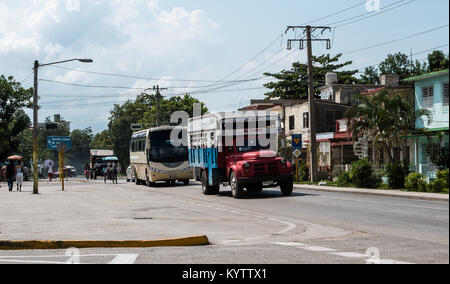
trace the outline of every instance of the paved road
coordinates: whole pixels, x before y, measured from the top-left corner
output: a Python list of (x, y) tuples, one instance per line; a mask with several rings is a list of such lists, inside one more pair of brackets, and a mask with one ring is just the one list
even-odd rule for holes
[[(42, 194), (38, 196), (30, 195), (31, 185), (27, 185), (28, 192), (18, 193), (0, 192), (0, 239), (71, 239), (94, 240), (149, 239), (207, 234), (213, 244), (206, 247), (181, 248), (121, 249), (88, 249), (80, 251), (82, 263), (130, 262), (135, 263), (268, 263), (365, 263), (369, 262), (388, 263), (449, 263), (449, 203), (394, 198), (298, 190), (289, 198), (282, 197), (278, 189), (267, 189), (264, 193), (250, 196), (242, 200), (232, 199), (230, 192), (225, 189), (217, 196), (203, 196), (199, 185), (150, 188), (122, 182), (117, 185), (105, 185), (101, 182), (84, 182), (80, 181), (69, 182), (66, 192), (61, 192), (57, 185), (42, 184)], [(4, 252), (0, 253), (0, 263), (66, 262), (69, 258), (65, 251)]]

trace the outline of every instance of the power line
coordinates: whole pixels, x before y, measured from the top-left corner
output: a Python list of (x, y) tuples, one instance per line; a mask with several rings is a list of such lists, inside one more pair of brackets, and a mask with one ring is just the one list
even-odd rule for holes
[[(133, 90), (145, 90), (148, 88), (144, 88), (128, 87), (123, 86), (101, 85), (93, 85), (79, 84), (60, 81), (55, 80), (43, 79), (38, 80), (40, 81), (58, 84), (73, 86), (79, 87), (92, 88), (118, 89)], [(187, 89), (204, 88), (208, 86), (186, 86), (184, 87), (168, 87), (168, 89)], [(264, 77), (259, 77), (261, 78), (255, 78), (237, 81), (237, 83), (243, 83), (257, 81), (263, 78)], [(236, 83), (236, 80), (231, 82)]]
[(344, 9), (334, 13), (328, 15), (306, 23), (302, 24), (303, 25), (311, 24), (325, 19), (337, 15), (355, 8), (359, 6), (364, 5), (367, 3), (367, 0), (366, 0), (359, 3)]
[[(91, 105), (98, 105), (100, 100), (101, 103), (113, 103), (117, 102), (117, 100), (104, 102), (103, 100), (109, 100), (112, 98), (103, 96), (101, 97), (83, 97), (80, 99), (86, 99), (95, 98), (96, 102), (89, 103), (87, 102), (80, 102), (80, 100), (57, 101), (46, 103), (42, 103), (41, 106), (50, 106), (54, 107), (67, 106), (73, 106), (75, 102), (76, 103), (79, 102), (80, 106)], [(215, 91), (218, 93), (226, 93), (230, 92), (247, 91), (265, 89), (267, 88), (263, 87), (253, 87), (251, 88), (233, 89), (229, 90)], [(132, 100), (131, 96), (137, 96), (140, 94), (127, 94), (128, 98), (123, 95), (125, 97), (121, 98), (125, 101)], [(176, 95), (169, 94), (169, 96), (173, 97)], [(120, 99), (120, 97), (117, 98)]]
[[(363, 17), (367, 15), (376, 15), (381, 13), (381, 12), (373, 14), (375, 13), (373, 12), (365, 12), (365, 13), (355, 16), (341, 20), (337, 21), (327, 24), (327, 26), (335, 26), (338, 24), (342, 23)], [(380, 9), (381, 11), (388, 8), (405, 1), (407, 0), (401, 0), (399, 1), (398, 1), (388, 5), (381, 8)]]
[(70, 68), (53, 65), (52, 65), (48, 67), (50, 67), (69, 71), (73, 71), (82, 73), (98, 75), (116, 77), (135, 79), (147, 80), (154, 81), (158, 81), (179, 82), (188, 82), (209, 83), (227, 83), (230, 81), (221, 81), (207, 80), (185, 79), (181, 79), (155, 78), (139, 76), (132, 75), (128, 75), (113, 73), (97, 72), (84, 70), (80, 69)]
[[(404, 3), (386, 10), (379, 12), (376, 13), (360, 19), (339, 25), (335, 26), (336, 28), (346, 26), (355, 23), (371, 18), (385, 13), (390, 11), (404, 6), (412, 3), (416, 1), (417, 0), (411, 0), (411, 1)], [(384, 9), (388, 8), (388, 7), (393, 5), (397, 3), (403, 2), (405, 0), (401, 0), (403, 1), (400, 1), (384, 7)]]
[[(412, 56), (414, 56), (428, 52), (440, 49), (441, 48), (450, 46), (448, 45), (450, 44), (446, 44), (437, 47), (425, 50), (412, 54)], [(356, 70), (361, 71), (366, 71), (364, 70), (371, 67), (375, 67), (379, 65), (380, 64), (375, 64), (361, 68), (356, 69)], [(363, 72), (358, 72), (361, 73), (365, 73)], [(421, 61), (420, 59), (419, 61)]]
[(31, 77), (34, 73), (34, 71), (32, 71), (26, 78), (20, 81), (20, 84), (22, 84)]
[(397, 39), (370, 46), (363, 48), (353, 50), (345, 52), (343, 52), (343, 54), (347, 54), (354, 53), (367, 50), (386, 45), (401, 41), (412, 38), (438, 30), (442, 29), (449, 26), (448, 24), (446, 25), (440, 26), (426, 31), (415, 34)]

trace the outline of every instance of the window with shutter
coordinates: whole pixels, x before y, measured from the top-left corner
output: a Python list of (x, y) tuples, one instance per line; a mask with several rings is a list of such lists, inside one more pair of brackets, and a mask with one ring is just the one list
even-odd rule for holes
[(431, 87), (424, 87), (422, 90), (422, 96), (423, 94), (422, 103), (422, 107), (425, 108), (430, 109), (428, 108), (433, 108), (434, 100), (434, 87), (430, 86)]

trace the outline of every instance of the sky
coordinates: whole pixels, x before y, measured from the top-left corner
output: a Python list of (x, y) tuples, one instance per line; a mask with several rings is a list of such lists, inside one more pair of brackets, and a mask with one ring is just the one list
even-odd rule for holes
[[(76, 129), (91, 127), (95, 133), (107, 129), (109, 113), (114, 104), (135, 98), (146, 89), (156, 85), (169, 89), (162, 93), (167, 97), (188, 93), (205, 103), (211, 111), (232, 111), (249, 104), (251, 99), (263, 98), (266, 90), (261, 86), (269, 80), (261, 75), (265, 72), (277, 72), (289, 68), (293, 62), (306, 60), (306, 51), (295, 46), (291, 51), (286, 49), (287, 40), (303, 35), (295, 32), (284, 33), (287, 26), (308, 24), (333, 26), (332, 31), (316, 35), (333, 41), (331, 50), (326, 50), (325, 43), (315, 42), (313, 48), (314, 55), (343, 53), (343, 60), (353, 60), (352, 70), (380, 63), (390, 53), (401, 52), (412, 55), (419, 60), (426, 58), (427, 50), (438, 48), (448, 54), (449, 32), (449, 0), (369, 0), (369, 4), (360, 0), (220, 0), (0, 0), (0, 74), (13, 77), (27, 88), (33, 85), (32, 66), (36, 59), (42, 64), (74, 58), (90, 58), (95, 61), (90, 64), (73, 62), (39, 68), (40, 120), (58, 113)], [(124, 75), (129, 77), (100, 75), (91, 72)], [(391, 41), (396, 41), (389, 44), (376, 46)]]

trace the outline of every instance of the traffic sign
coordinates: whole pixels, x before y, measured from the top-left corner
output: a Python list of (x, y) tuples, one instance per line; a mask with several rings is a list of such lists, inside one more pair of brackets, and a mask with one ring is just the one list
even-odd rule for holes
[(48, 137), (47, 140), (47, 149), (52, 150), (58, 150), (58, 146), (61, 142), (62, 143), (67, 145), (67, 150), (71, 150), (72, 146), (71, 141), (71, 137)]
[(292, 135), (292, 149), (295, 150), (301, 150), (303, 147), (303, 143), (302, 134), (296, 134)]
[(301, 151), (298, 149), (296, 149), (293, 153), (293, 154), (295, 158), (299, 158), (301, 155)]

